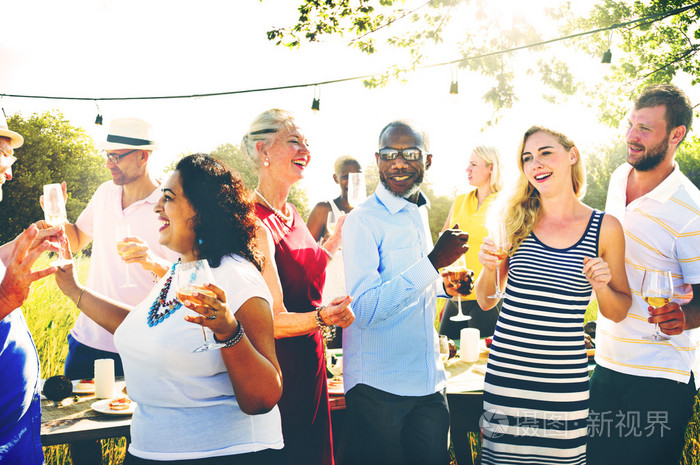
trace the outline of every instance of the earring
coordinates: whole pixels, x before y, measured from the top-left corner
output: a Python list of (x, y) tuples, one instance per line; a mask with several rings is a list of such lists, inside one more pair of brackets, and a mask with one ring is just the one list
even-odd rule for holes
[(267, 157), (263, 163), (263, 166), (268, 167), (270, 166), (270, 163), (268, 158)]

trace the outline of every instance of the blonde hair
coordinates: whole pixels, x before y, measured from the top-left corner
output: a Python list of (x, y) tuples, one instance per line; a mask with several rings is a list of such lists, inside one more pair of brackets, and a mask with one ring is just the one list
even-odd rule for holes
[(251, 124), (247, 132), (242, 139), (241, 144), (241, 151), (245, 155), (246, 159), (256, 172), (259, 170), (260, 162), (256, 145), (258, 141), (263, 141), (265, 146), (269, 146), (272, 142), (276, 133), (281, 129), (291, 130), (297, 127), (293, 116), (289, 111), (278, 109), (270, 109), (258, 115)]
[(499, 151), (494, 146), (489, 146), (479, 145), (474, 148), (472, 152), (476, 154), (486, 165), (488, 167), (492, 167), (490, 178), (490, 184), (489, 188), (491, 193), (497, 193), (503, 188), (503, 184), (501, 176), (500, 157)]
[(517, 160), (519, 171), (518, 179), (509, 195), (503, 196), (501, 208), (492, 210), (501, 218), (491, 217), (490, 221), (503, 221), (506, 225), (506, 232), (512, 245), (510, 255), (514, 252), (530, 233), (537, 222), (541, 213), (542, 206), (539, 193), (525, 176), (522, 159), (525, 144), (529, 137), (534, 134), (542, 132), (551, 135), (568, 151), (575, 147), (578, 155), (576, 161), (571, 168), (571, 176), (574, 194), (580, 199), (585, 195), (586, 186), (585, 169), (585, 164), (573, 141), (563, 134), (541, 126), (533, 126), (526, 131), (521, 141), (517, 155)]

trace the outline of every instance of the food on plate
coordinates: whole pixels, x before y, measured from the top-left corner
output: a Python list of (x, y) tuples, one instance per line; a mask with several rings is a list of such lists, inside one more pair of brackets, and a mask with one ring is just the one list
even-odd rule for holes
[(490, 337), (486, 337), (485, 340), (485, 344), (487, 348), (490, 348), (491, 345), (493, 341), (494, 340)]
[(122, 398), (115, 399), (109, 402), (109, 408), (112, 410), (128, 410), (132, 402), (131, 400), (125, 397), (124, 397)]
[(57, 402), (59, 402), (71, 396), (73, 389), (72, 381), (63, 375), (57, 375), (46, 379), (43, 389), (43, 394), (50, 400)]
[(76, 389), (83, 391), (92, 390), (96, 389), (95, 388), (95, 383), (93, 379), (81, 379), (76, 385)]
[(452, 358), (456, 356), (457, 354), (457, 347), (455, 341), (451, 339), (448, 339), (449, 351), (449, 357), (447, 358)]

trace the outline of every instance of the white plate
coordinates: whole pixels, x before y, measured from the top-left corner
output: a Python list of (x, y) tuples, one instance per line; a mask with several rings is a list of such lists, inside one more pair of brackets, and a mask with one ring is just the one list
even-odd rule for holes
[(122, 410), (113, 410), (109, 408), (109, 403), (116, 399), (105, 399), (98, 401), (91, 404), (91, 408), (96, 411), (100, 413), (112, 415), (129, 415), (133, 414), (136, 406), (136, 403), (132, 401), (128, 409)]
[(75, 394), (87, 394), (94, 393), (95, 391), (95, 385), (93, 384), (89, 387), (85, 389), (79, 389), (77, 384), (81, 381), (79, 380), (72, 380), (73, 387), (73, 391), (71, 391)]

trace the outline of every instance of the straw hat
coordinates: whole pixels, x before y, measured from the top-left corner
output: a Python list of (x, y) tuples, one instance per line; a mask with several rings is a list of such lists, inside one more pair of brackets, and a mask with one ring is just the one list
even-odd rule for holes
[(140, 150), (154, 150), (158, 146), (150, 139), (151, 128), (150, 124), (140, 119), (134, 118), (119, 118), (111, 121), (109, 132), (105, 142), (100, 143), (100, 148), (105, 150), (135, 149)]
[(22, 146), (24, 141), (23, 137), (19, 134), (15, 132), (8, 129), (8, 125), (4, 113), (0, 117), (0, 137), (6, 137), (10, 139), (11, 148), (15, 149)]

